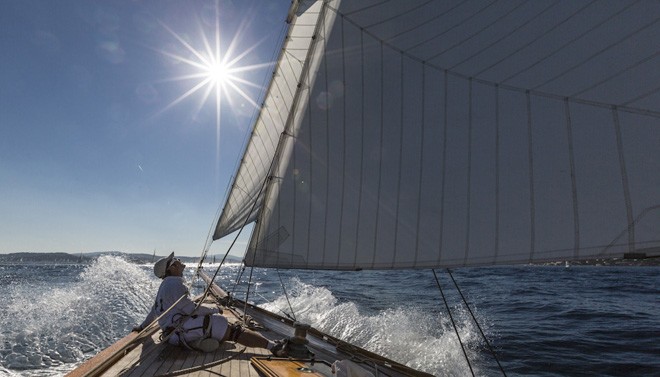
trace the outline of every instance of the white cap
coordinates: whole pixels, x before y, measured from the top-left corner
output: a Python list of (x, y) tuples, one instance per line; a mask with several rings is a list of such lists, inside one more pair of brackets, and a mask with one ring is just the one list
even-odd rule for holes
[(154, 274), (158, 277), (162, 279), (166, 276), (166, 272), (168, 265), (174, 257), (174, 252), (173, 252), (167, 257), (165, 257), (160, 259), (155, 263), (154, 268)]

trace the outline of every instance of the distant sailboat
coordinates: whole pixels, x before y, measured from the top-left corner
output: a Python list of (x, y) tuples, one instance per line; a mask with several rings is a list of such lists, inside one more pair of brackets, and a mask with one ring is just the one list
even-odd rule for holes
[[(420, 269), (553, 262), (619, 257), (628, 252), (658, 255), (660, 219), (660, 76), (657, 69), (660, 57), (660, 2), (529, 2), (507, 3), (448, 1), (317, 1), (294, 1), (288, 18), (291, 24), (274, 73), (212, 239), (217, 240), (255, 222), (244, 261), (248, 267), (348, 270), (375, 269)], [(335, 347), (338, 354), (326, 355), (322, 350), (342, 343), (328, 335), (315, 333), (311, 347), (330, 364), (338, 357), (351, 358), (347, 348)], [(424, 375), (370, 355), (371, 362), (360, 365), (373, 373), (383, 372), (389, 375)], [(293, 331), (280, 325), (292, 322), (245, 306), (272, 330)], [(134, 372), (149, 365), (130, 366)]]

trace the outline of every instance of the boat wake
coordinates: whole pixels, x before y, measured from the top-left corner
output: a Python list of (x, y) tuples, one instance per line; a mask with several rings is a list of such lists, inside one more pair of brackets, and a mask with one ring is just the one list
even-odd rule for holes
[[(331, 335), (420, 370), (439, 376), (463, 376), (467, 367), (466, 361), (447, 313), (436, 313), (414, 306), (402, 306), (382, 310), (373, 314), (364, 314), (359, 305), (351, 301), (341, 302), (326, 288), (307, 284), (294, 277), (292, 283), (293, 288), (289, 295), (289, 299), (297, 320), (309, 324), (318, 329)], [(469, 317), (468, 313), (456, 308), (452, 309), (461, 339), (465, 345), (476, 374), (480, 374), (474, 364), (475, 359), (478, 365), (485, 344)], [(282, 296), (260, 307), (275, 312), (290, 312), (286, 297)]]

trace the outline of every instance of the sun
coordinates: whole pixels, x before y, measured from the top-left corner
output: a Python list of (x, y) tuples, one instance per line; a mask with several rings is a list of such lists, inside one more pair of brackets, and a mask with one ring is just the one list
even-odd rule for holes
[(225, 81), (230, 79), (230, 75), (229, 71), (222, 62), (218, 62), (207, 67), (207, 71), (208, 79), (215, 85), (222, 85)]
[(160, 115), (193, 95), (199, 97), (199, 101), (193, 115), (194, 119), (204, 106), (211, 104), (215, 109), (216, 155), (216, 174), (219, 170), (220, 158), (221, 125), (223, 102), (227, 103), (230, 108), (242, 108), (243, 104), (238, 105), (233, 102), (241, 98), (256, 110), (260, 108), (249, 91), (250, 87), (262, 93), (264, 88), (242, 77), (250, 71), (268, 68), (272, 68), (273, 62), (267, 62), (259, 64), (244, 64), (245, 58), (267, 39), (266, 35), (259, 41), (243, 49), (239, 47), (242, 34), (248, 24), (244, 21), (229, 40), (228, 47), (223, 50), (221, 42), (219, 1), (215, 2), (215, 29), (209, 38), (205, 32), (201, 22), (198, 23), (200, 32), (199, 39), (193, 42), (189, 42), (190, 38), (185, 38), (174, 30), (159, 20), (158, 22), (183, 48), (184, 53), (176, 53), (161, 49), (154, 50), (178, 63), (184, 63), (177, 65), (184, 68), (185, 73), (175, 77), (168, 78), (163, 81), (176, 81), (188, 86), (186, 90), (155, 115)]
[(248, 65), (242, 63), (245, 58), (262, 43), (265, 38), (258, 42), (237, 53), (241, 32), (244, 28), (242, 25), (232, 37), (225, 51), (221, 48), (220, 17), (219, 5), (216, 1), (215, 27), (214, 34), (210, 39), (200, 25), (200, 37), (196, 44), (203, 48), (195, 47), (178, 33), (164, 23), (159, 21), (160, 25), (177, 41), (184, 47), (185, 55), (158, 49), (157, 51), (176, 62), (184, 63), (183, 67), (187, 72), (178, 76), (169, 78), (163, 81), (180, 81), (189, 86), (186, 90), (158, 113), (163, 113), (193, 95), (200, 95), (196, 114), (209, 102), (214, 103), (216, 116), (215, 120), (217, 132), (219, 139), (221, 112), (223, 101), (227, 101), (231, 107), (237, 98), (242, 98), (255, 108), (260, 108), (248, 91), (250, 87), (263, 90), (261, 86), (241, 77), (245, 72), (261, 69), (272, 65), (272, 63), (254, 64)]

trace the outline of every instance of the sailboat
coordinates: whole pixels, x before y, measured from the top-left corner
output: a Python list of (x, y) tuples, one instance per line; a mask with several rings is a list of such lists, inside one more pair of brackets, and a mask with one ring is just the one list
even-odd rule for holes
[[(288, 31), (271, 80), (212, 237), (216, 241), (254, 223), (244, 262), (247, 267), (336, 270), (393, 269), (431, 269), (589, 260), (632, 256), (643, 258), (660, 256), (660, 78), (660, 3), (649, 1), (588, 2), (584, 1), (450, 1), (313, 0), (293, 1), (287, 18)], [(295, 358), (277, 359), (255, 349), (241, 349), (230, 342), (213, 354), (189, 352), (161, 343), (157, 327), (129, 335), (73, 371), (70, 376), (198, 375), (202, 371), (230, 376), (257, 375), (331, 375), (333, 363), (356, 363), (355, 375), (428, 375), (227, 295), (202, 270), (211, 292), (203, 298), (226, 305), (226, 312), (260, 329), (268, 337), (290, 336), (309, 351)]]

